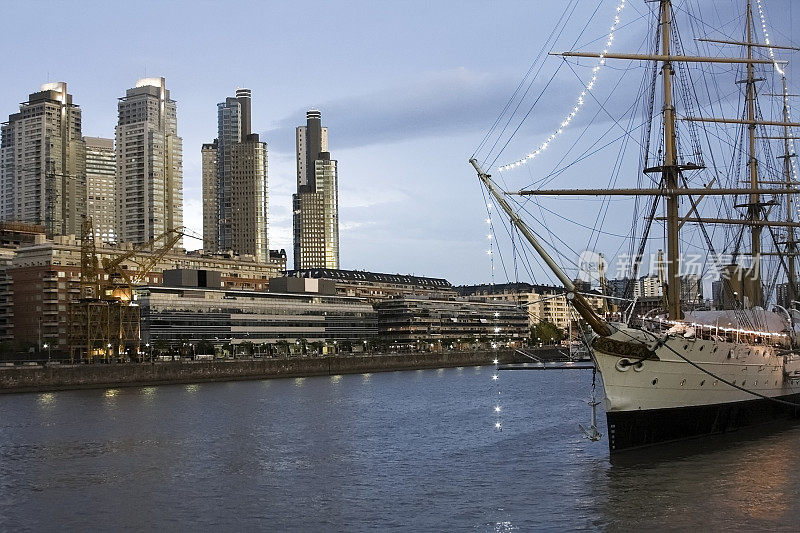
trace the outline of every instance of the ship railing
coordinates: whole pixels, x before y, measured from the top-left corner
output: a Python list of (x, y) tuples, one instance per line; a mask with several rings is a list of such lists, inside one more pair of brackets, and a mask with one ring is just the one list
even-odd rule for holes
[(790, 338), (788, 334), (779, 332), (770, 332), (749, 330), (741, 328), (725, 327), (716, 325), (679, 321), (673, 321), (658, 317), (648, 317), (639, 315), (637, 319), (641, 328), (661, 337), (666, 334), (681, 336), (690, 339), (702, 339), (720, 342), (752, 344), (760, 344), (776, 346), (790, 346)]

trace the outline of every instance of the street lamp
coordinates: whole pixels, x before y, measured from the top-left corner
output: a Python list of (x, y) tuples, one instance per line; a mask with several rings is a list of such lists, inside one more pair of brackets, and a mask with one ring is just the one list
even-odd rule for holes
[(51, 350), (50, 345), (49, 343), (45, 343), (42, 347), (48, 350), (48, 365), (51, 361)]
[(147, 351), (150, 359), (151, 364), (153, 361), (152, 351), (150, 349), (150, 343), (146, 343), (145, 345), (146, 349), (146, 353)]

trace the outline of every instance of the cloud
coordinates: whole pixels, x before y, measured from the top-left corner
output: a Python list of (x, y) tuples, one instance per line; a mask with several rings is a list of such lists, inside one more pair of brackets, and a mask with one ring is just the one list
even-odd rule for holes
[[(463, 67), (427, 75), (416, 81), (367, 94), (331, 100), (320, 105), (324, 124), (335, 125), (336, 133), (332, 138), (332, 149), (349, 148), (459, 132), (467, 128), (485, 129), (494, 119), (517, 82), (510, 76), (473, 72)], [(263, 135), (272, 148), (280, 152), (293, 152), (294, 129), (305, 122), (305, 109), (299, 109), (279, 121)]]

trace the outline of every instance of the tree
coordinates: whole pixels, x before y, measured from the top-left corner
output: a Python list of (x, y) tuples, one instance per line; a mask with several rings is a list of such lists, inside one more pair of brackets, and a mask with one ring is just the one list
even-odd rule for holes
[(279, 339), (276, 343), (277, 350), (280, 355), (287, 355), (289, 351), (289, 342), (284, 339)]
[(563, 332), (553, 323), (546, 321), (541, 321), (531, 328), (531, 338), (534, 343), (551, 344), (558, 342), (565, 338)]
[(209, 340), (203, 339), (198, 342), (196, 346), (196, 353), (203, 355), (213, 355), (215, 352), (215, 348), (213, 344)]

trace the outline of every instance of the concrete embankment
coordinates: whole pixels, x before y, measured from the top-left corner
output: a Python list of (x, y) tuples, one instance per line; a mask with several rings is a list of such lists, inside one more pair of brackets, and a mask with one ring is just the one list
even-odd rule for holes
[(454, 367), (492, 364), (493, 358), (498, 357), (501, 362), (512, 362), (518, 358), (512, 351), (479, 351), (473, 352), (418, 353), (406, 354), (310, 357), (278, 359), (234, 360), (146, 363), (34, 366), (20, 366), (0, 368), (0, 393), (25, 392), (37, 392), (59, 390), (205, 382), (212, 381), (247, 380), (313, 376)]

